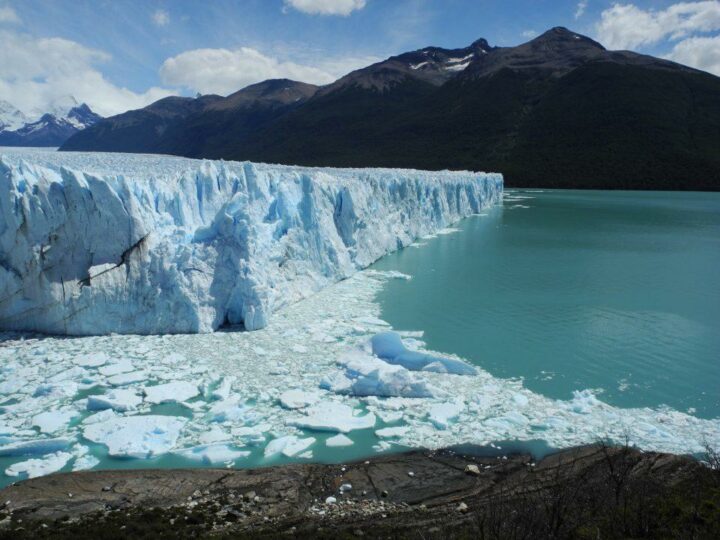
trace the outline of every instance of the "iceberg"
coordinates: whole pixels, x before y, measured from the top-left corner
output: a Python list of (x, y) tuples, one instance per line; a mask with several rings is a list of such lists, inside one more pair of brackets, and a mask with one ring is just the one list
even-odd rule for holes
[(173, 381), (168, 383), (152, 386), (147, 386), (144, 388), (145, 398), (149, 403), (157, 404), (175, 402), (183, 402), (198, 396), (200, 392), (197, 385), (186, 381)]
[(169, 452), (174, 448), (180, 434), (188, 419), (178, 417), (154, 415), (124, 417), (122, 416), (110, 417), (107, 421), (91, 423), (84, 428), (83, 435), (87, 440), (106, 445), (110, 456), (133, 457), (142, 459)]
[(121, 412), (136, 410), (138, 406), (143, 402), (142, 397), (138, 396), (133, 390), (127, 389), (114, 389), (106, 394), (94, 395), (88, 396), (86, 408), (90, 411), (99, 411), (109, 409)]
[[(272, 313), (364, 268), (382, 256), (502, 200), (503, 175), (492, 173), (374, 169), (310, 168), (152, 156), (92, 153), (24, 153), (20, 151), (0, 157), (0, 328), (70, 335), (209, 333), (228, 323), (254, 330), (266, 327)], [(94, 368), (105, 358), (79, 358), (79, 364)]]
[(298, 427), (318, 431), (328, 431), (342, 433), (347, 433), (351, 431), (372, 428), (376, 422), (376, 417), (372, 412), (361, 416), (355, 416), (353, 407), (340, 403), (323, 402), (306, 409), (306, 416), (288, 420), (288, 424)]
[(405, 347), (399, 334), (395, 332), (384, 332), (374, 336), (371, 340), (373, 354), (391, 364), (400, 365), (411, 371), (429, 371), (461, 375), (477, 375), (477, 370), (464, 362), (455, 359), (433, 356), (428, 354), (412, 351)]
[(69, 461), (73, 457), (72, 454), (65, 452), (57, 452), (41, 458), (33, 458), (22, 462), (14, 463), (5, 470), (5, 474), (9, 476), (15, 477), (25, 473), (29, 479), (49, 474), (61, 470)]

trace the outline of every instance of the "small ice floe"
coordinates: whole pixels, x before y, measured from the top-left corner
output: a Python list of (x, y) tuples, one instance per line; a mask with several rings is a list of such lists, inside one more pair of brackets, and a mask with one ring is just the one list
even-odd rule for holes
[(76, 445), (73, 449), (73, 454), (76, 458), (72, 466), (73, 471), (87, 470), (91, 469), (100, 463), (99, 459), (89, 453), (89, 447), (81, 445)]
[(90, 411), (99, 411), (107, 409), (111, 409), (121, 412), (136, 410), (143, 400), (141, 396), (137, 395), (135, 391), (130, 389), (113, 389), (105, 394), (93, 395), (88, 396), (86, 408)]
[(439, 235), (447, 235), (459, 232), (462, 230), (457, 228), (448, 227), (437, 231), (436, 234)]
[(183, 457), (196, 461), (200, 461), (207, 464), (217, 464), (231, 462), (249, 456), (251, 452), (243, 450), (236, 450), (225, 444), (216, 444), (212, 445), (205, 445), (197, 446), (181, 450), (177, 454)]
[(112, 363), (104, 365), (97, 370), (102, 375), (108, 377), (119, 374), (134, 371), (135, 367), (132, 362), (128, 359), (121, 359)]
[(235, 396), (226, 400), (214, 402), (207, 413), (208, 421), (221, 423), (228, 422), (233, 422), (244, 423), (252, 413), (252, 408), (241, 402), (239, 397)]
[(49, 438), (47, 439), (38, 439), (23, 441), (17, 441), (6, 445), (0, 446), (0, 457), (11, 456), (39, 455), (66, 450), (72, 444), (71, 440), (64, 438)]
[(397, 427), (389, 427), (380, 429), (375, 431), (376, 436), (380, 438), (392, 438), (401, 437), (407, 433), (411, 428), (408, 426), (399, 426)]
[(477, 375), (477, 370), (473, 367), (460, 360), (435, 356), (410, 350), (405, 347), (400, 336), (395, 332), (384, 332), (374, 336), (371, 340), (372, 353), (390, 364), (400, 365), (412, 371), (426, 370), (461, 375)]
[(32, 418), (32, 425), (39, 428), (42, 433), (53, 434), (64, 428), (67, 428), (71, 420), (79, 415), (79, 411), (72, 409), (63, 409), (43, 412), (36, 415)]
[(320, 387), (340, 394), (347, 394), (356, 396), (405, 397), (433, 397), (433, 391), (426, 382), (418, 379), (403, 367), (392, 365), (360, 349), (351, 349), (342, 355), (337, 363), (345, 367), (345, 372), (337, 372), (323, 378)]
[(84, 367), (98, 367), (106, 364), (109, 359), (109, 357), (106, 353), (102, 352), (94, 352), (77, 356), (72, 359), (73, 363), (79, 366)]
[(232, 435), (220, 426), (218, 425), (213, 425), (210, 429), (202, 433), (198, 437), (198, 442), (204, 445), (207, 445), (215, 443), (224, 442), (232, 440)]
[(174, 448), (181, 432), (188, 420), (180, 417), (154, 415), (122, 416), (112, 415), (106, 420), (89, 424), (83, 429), (83, 436), (88, 440), (107, 446), (109, 455), (126, 457), (147, 458), (168, 452)]
[(67, 452), (58, 452), (39, 458), (35, 458), (12, 464), (5, 470), (5, 474), (12, 477), (16, 477), (25, 474), (30, 478), (46, 475), (60, 470), (72, 459), (73, 455)]
[(183, 402), (198, 396), (200, 392), (197, 385), (186, 381), (174, 381), (168, 383), (152, 386), (148, 386), (144, 387), (145, 398), (147, 402), (155, 404), (178, 402)]
[(327, 439), (326, 442), (326, 447), (343, 447), (350, 446), (354, 444), (350, 438), (343, 434), (339, 434), (334, 436)]
[(376, 417), (372, 412), (361, 416), (355, 416), (353, 408), (347, 405), (340, 403), (323, 402), (306, 409), (306, 415), (288, 420), (288, 425), (319, 431), (332, 431), (342, 433), (347, 433), (351, 431), (372, 428), (376, 422)]
[(211, 393), (209, 398), (216, 400), (225, 400), (229, 398), (232, 388), (232, 386), (236, 379), (236, 377), (232, 376), (223, 377), (221, 381)]
[(320, 395), (316, 392), (310, 392), (297, 389), (289, 390), (280, 395), (279, 400), (282, 406), (287, 409), (300, 409), (316, 403), (320, 399)]
[(291, 457), (302, 452), (315, 443), (316, 439), (312, 437), (303, 438), (301, 439), (294, 435), (288, 435), (274, 439), (267, 444), (264, 451), (265, 458), (273, 457), (278, 454), (282, 454), (287, 457)]
[(147, 372), (143, 370), (131, 371), (133, 372), (122, 373), (108, 377), (107, 381), (110, 385), (115, 386), (123, 386), (147, 380), (148, 376)]
[(447, 429), (451, 423), (455, 420), (465, 408), (465, 403), (461, 398), (450, 402), (438, 403), (431, 406), (428, 413), (428, 418), (437, 429)]
[(272, 426), (269, 424), (261, 424), (250, 427), (245, 426), (236, 428), (232, 428), (231, 432), (234, 439), (241, 441), (243, 444), (251, 446), (258, 446), (264, 443), (266, 438), (265, 433), (270, 430)]

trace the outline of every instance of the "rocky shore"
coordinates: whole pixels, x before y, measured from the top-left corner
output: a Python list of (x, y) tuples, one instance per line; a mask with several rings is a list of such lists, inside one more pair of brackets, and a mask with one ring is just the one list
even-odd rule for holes
[(720, 538), (720, 472), (691, 458), (657, 453), (643, 453), (631, 448), (597, 445), (563, 451), (535, 462), (531, 455), (480, 457), (475, 451), (426, 451), (384, 456), (342, 465), (299, 464), (252, 470), (218, 470), (212, 469), (99, 471), (57, 474), (17, 483), (0, 492), (0, 538), (272, 538), (277, 537), (342, 538), (346, 537), (419, 538)]

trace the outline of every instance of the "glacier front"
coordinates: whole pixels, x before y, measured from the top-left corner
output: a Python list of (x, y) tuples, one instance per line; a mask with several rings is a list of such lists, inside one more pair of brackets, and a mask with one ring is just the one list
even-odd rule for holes
[(226, 324), (243, 324), (248, 331), (265, 327), (272, 312), (366, 267), (379, 257), (501, 201), (503, 178), (497, 173), (441, 172), (386, 169), (344, 169), (292, 167), (239, 162), (203, 161), (161, 156), (67, 153), (39, 153), (16, 151), (0, 156), (0, 328), (72, 335), (191, 333), (209, 333)]

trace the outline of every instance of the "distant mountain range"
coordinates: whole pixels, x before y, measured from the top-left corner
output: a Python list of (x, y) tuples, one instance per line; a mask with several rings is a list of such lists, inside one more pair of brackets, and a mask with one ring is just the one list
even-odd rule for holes
[(425, 169), (461, 169), (501, 171), (508, 186), (720, 190), (720, 78), (670, 61), (626, 51), (608, 51), (598, 42), (564, 28), (554, 28), (529, 42), (516, 47), (492, 47), (483, 38), (464, 48), (452, 50), (430, 47), (396, 56), (351, 73), (323, 88), (287, 80), (269, 80), (248, 87), (227, 97), (166, 98), (147, 107), (106, 119), (72, 136), (60, 150), (95, 150), (166, 153), (194, 157), (220, 158), (306, 165), (411, 167)]
[(34, 111), (27, 115), (6, 101), (0, 101), (0, 146), (24, 146), (59, 147), (71, 136), (81, 130), (93, 125), (102, 118), (91, 110), (86, 104), (80, 104), (72, 96), (68, 96), (51, 104), (47, 111)]

